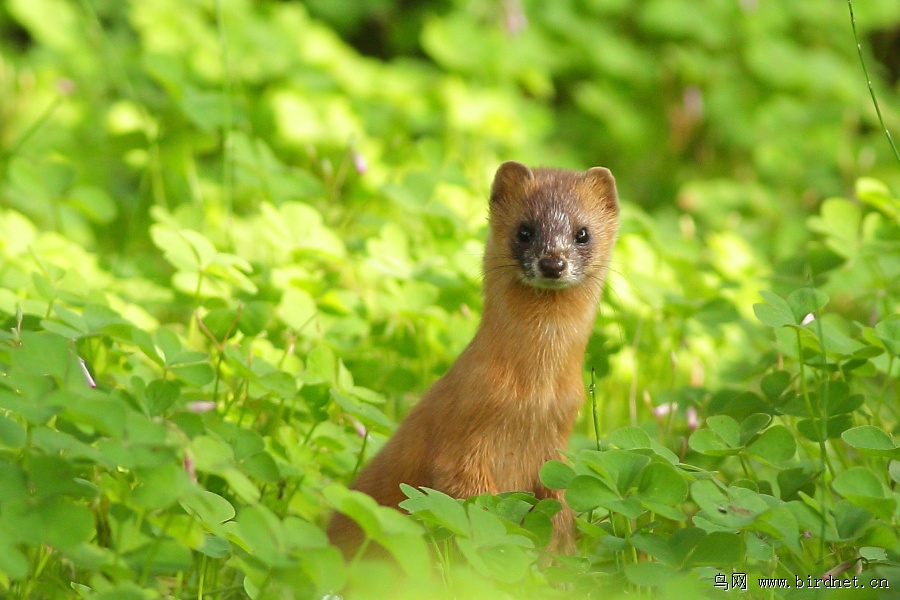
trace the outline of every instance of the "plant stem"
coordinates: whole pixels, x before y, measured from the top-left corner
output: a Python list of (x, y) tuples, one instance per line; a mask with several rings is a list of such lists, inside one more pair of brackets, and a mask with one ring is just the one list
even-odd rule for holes
[(63, 100), (63, 96), (58, 95), (26, 130), (21, 134), (19, 138), (8, 152), (0, 153), (0, 164), (4, 163), (9, 159), (14, 157), (25, 143), (43, 126), (56, 110)]
[(891, 148), (898, 163), (900, 163), (900, 153), (897, 148), (888, 129), (885, 125), (878, 101), (875, 94), (873, 84), (868, 72), (861, 48), (857, 32), (855, 19), (852, 4), (852, 0), (848, 0), (848, 5), (853, 35), (861, 65), (864, 73), (871, 98), (880, 124), (884, 131)]
[(206, 572), (207, 560), (207, 555), (202, 555), (199, 576), (198, 581), (197, 596), (197, 600), (203, 600), (203, 595)]
[(591, 381), (589, 391), (591, 399), (593, 422), (597, 451), (601, 450), (600, 437), (600, 420), (598, 407), (595, 394), (595, 369), (592, 365), (590, 374), (591, 376)]
[(367, 430), (363, 436), (362, 443), (357, 462), (354, 469), (351, 479), (355, 478), (363, 462), (369, 435)]
[[(802, 348), (801, 330), (797, 327), (796, 332), (801, 389), (806, 405), (807, 410), (811, 420), (815, 423), (817, 413), (813, 408), (808, 389), (805, 372), (805, 366)], [(827, 455), (827, 450), (825, 446), (825, 442), (827, 438), (827, 419), (821, 418), (821, 413), (818, 413), (820, 417), (821, 429), (816, 427), (819, 449), (823, 467), (827, 467), (833, 478), (836, 474)]]
[(887, 393), (888, 386), (891, 380), (891, 377), (893, 370), (895, 356), (891, 353), (889, 360), (886, 375), (880, 392), (877, 398), (876, 408), (873, 415), (878, 418), (882, 409), (882, 406)]
[[(222, 168), (223, 186), (223, 196), (225, 201), (226, 217), (229, 223), (233, 214), (233, 190), (234, 176), (233, 169), (234, 165), (233, 136), (234, 123), (233, 112), (233, 97), (227, 39), (225, 30), (224, 17), (221, 0), (216, 0), (215, 5), (217, 30), (219, 39), (223, 72), (224, 122), (222, 126), (223, 146)], [(229, 226), (228, 231), (232, 231)]]
[(213, 396), (213, 400), (218, 406), (218, 398), (220, 379), (221, 381), (222, 364), (224, 360), (224, 351), (220, 349), (218, 353), (218, 359), (216, 365), (214, 385)]
[(629, 400), (630, 426), (637, 426), (637, 413), (636, 402), (638, 375), (639, 370), (638, 359), (638, 353), (642, 328), (643, 324), (643, 318), (638, 323), (635, 334), (635, 338), (633, 344), (633, 358), (634, 370), (632, 374), (632, 380), (629, 392)]

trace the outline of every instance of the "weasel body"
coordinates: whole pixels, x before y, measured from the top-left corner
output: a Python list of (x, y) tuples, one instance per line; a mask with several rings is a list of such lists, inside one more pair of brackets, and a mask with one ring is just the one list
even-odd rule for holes
[[(528, 491), (540, 498), (553, 497), (563, 502), (562, 493), (544, 487), (539, 478), (540, 467), (564, 450), (583, 400), (582, 359), (593, 324), (610, 255), (618, 230), (618, 201), (614, 178), (606, 168), (596, 167), (584, 172), (549, 169), (531, 169), (517, 162), (506, 162), (499, 167), (491, 189), (489, 230), (484, 259), (484, 309), (479, 329), (470, 343), (445, 375), (437, 380), (413, 408), (384, 447), (359, 474), (351, 487), (371, 495), (380, 505), (395, 507), (406, 498), (399, 484), (436, 489), (457, 498), (510, 491)], [(351, 519), (336, 513), (327, 530), (331, 541), (349, 552), (359, 546), (363, 534)], [(557, 547), (570, 547), (574, 534), (571, 513), (562, 511), (555, 521), (555, 539)]]

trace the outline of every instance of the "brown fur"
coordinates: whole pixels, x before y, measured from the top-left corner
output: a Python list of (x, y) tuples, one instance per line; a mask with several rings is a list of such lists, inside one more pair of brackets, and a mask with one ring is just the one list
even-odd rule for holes
[[(564, 449), (585, 396), (582, 375), (583, 354), (592, 329), (609, 257), (618, 230), (618, 203), (614, 179), (607, 169), (593, 168), (584, 173), (549, 169), (531, 169), (510, 161), (500, 166), (492, 188), (488, 238), (484, 260), (484, 308), (481, 324), (472, 341), (444, 376), (435, 382), (400, 425), (395, 434), (350, 486), (371, 495), (380, 505), (395, 507), (406, 498), (399, 488), (400, 483), (433, 488), (458, 498), (509, 491), (530, 491), (540, 498), (551, 497), (563, 501), (561, 493), (544, 487), (538, 477), (543, 462), (559, 457), (558, 449)], [(523, 221), (539, 223), (558, 218), (559, 210), (568, 215), (570, 228), (586, 226), (591, 234), (591, 247), (541, 247), (540, 252), (567, 260), (577, 275), (574, 283), (560, 289), (542, 289), (527, 281), (522, 264), (513, 257), (517, 231)], [(328, 529), (330, 540), (350, 553), (362, 542), (362, 533), (351, 519), (336, 513)], [(557, 548), (570, 548), (574, 538), (572, 515), (568, 509), (556, 516), (555, 537)]]

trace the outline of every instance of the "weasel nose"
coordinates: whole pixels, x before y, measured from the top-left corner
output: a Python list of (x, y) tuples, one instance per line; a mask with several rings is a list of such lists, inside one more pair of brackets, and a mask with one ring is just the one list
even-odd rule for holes
[(546, 257), (540, 259), (538, 265), (543, 276), (554, 279), (560, 278), (566, 267), (566, 262), (564, 259), (557, 257), (552, 258)]

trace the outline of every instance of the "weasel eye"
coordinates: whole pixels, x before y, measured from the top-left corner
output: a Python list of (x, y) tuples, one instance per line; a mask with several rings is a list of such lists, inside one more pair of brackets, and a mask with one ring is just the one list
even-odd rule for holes
[(574, 238), (576, 243), (582, 245), (587, 244), (590, 239), (590, 234), (586, 228), (581, 228), (577, 233)]
[(532, 229), (526, 225), (522, 225), (518, 230), (516, 235), (517, 239), (520, 243), (526, 244), (530, 243), (533, 239), (534, 233)]

